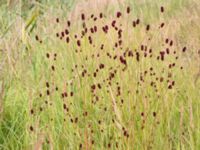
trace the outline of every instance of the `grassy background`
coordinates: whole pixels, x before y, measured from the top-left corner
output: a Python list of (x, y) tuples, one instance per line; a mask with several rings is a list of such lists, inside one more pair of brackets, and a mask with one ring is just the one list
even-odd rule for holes
[[(96, 69), (100, 62), (105, 63), (107, 68), (112, 67), (117, 68), (119, 64), (111, 61), (105, 56), (106, 52), (99, 59), (84, 61), (85, 56), (97, 55), (98, 51), (91, 51), (92, 47), (86, 43), (82, 46), (83, 52), (81, 55), (74, 53), (74, 49), (78, 49), (75, 44), (67, 46), (65, 42), (58, 40), (55, 36), (57, 32), (62, 30), (66, 23), (67, 17), (76, 5), (78, 1), (70, 0), (62, 0), (56, 1), (52, 0), (28, 1), (30, 0), (16, 1), (8, 1), (0, 0), (0, 119), (0, 149), (6, 150), (15, 149), (79, 149), (81, 143), (84, 149), (109, 149), (107, 145), (111, 144), (111, 149), (116, 149), (116, 143), (118, 143), (118, 149), (186, 149), (200, 149), (200, 121), (199, 117), (200, 97), (200, 79), (198, 79), (198, 73), (200, 69), (200, 56), (197, 54), (200, 49), (200, 28), (199, 24), (200, 20), (200, 5), (198, 0), (145, 0), (141, 1), (137, 0), (127, 1), (125, 5), (129, 4), (132, 10), (130, 17), (134, 19), (140, 17), (143, 25), (133, 32), (126, 31), (125, 40), (129, 39), (126, 44), (133, 49), (138, 48), (143, 41), (159, 51), (162, 47), (163, 39), (167, 37), (174, 40), (175, 45), (174, 49), (178, 50), (187, 45), (188, 49), (186, 54), (180, 53), (179, 65), (184, 67), (183, 72), (178, 69), (174, 69), (173, 77), (176, 82), (175, 88), (170, 91), (166, 90), (166, 85), (158, 84), (158, 94), (147, 84), (142, 85), (139, 89), (139, 94), (135, 94), (134, 91), (139, 88), (136, 86), (140, 71), (143, 71), (151, 66), (155, 66), (157, 74), (161, 74), (162, 70), (174, 58), (169, 58), (165, 64), (161, 64), (155, 61), (149, 60), (143, 60), (139, 63), (132, 62), (130, 58), (127, 60), (130, 67), (124, 74), (121, 70), (116, 76), (110, 89), (105, 86), (102, 90), (97, 92), (98, 96), (103, 98), (95, 105), (91, 103), (93, 98), (90, 92), (90, 86), (94, 83), (102, 82), (107, 76), (109, 72), (106, 68), (97, 78), (89, 77), (85, 79), (79, 77), (81, 70), (81, 65), (84, 65), (91, 74)], [(109, 45), (116, 39), (113, 32), (110, 39), (101, 34), (98, 35), (95, 40), (96, 45), (100, 45), (103, 40), (107, 47), (109, 53), (112, 49)], [(150, 44), (145, 38), (144, 25), (150, 23), (154, 29), (148, 36), (153, 36), (153, 40)], [(46, 89), (45, 84), (48, 80), (52, 87), (59, 86), (59, 92), (53, 92), (50, 97), (45, 95)], [(116, 107), (113, 106), (113, 97), (117, 96), (115, 82), (119, 82), (123, 92), (121, 97), (116, 99)], [(74, 96), (64, 100), (59, 96), (63, 89), (74, 92)], [(106, 11), (110, 16), (105, 21), (110, 21), (113, 17), (116, 11), (111, 5)], [(165, 31), (161, 34), (156, 28), (161, 21), (166, 22)], [(55, 62), (51, 56), (51, 61), (46, 58), (46, 53), (52, 54), (57, 53), (58, 58)], [(130, 136), (128, 139), (124, 137), (122, 129), (118, 126), (124, 126), (128, 131)], [(79, 20), (75, 20), (74, 26), (72, 32), (80, 31)], [(141, 129), (143, 119), (140, 112), (145, 112), (145, 128)], [(68, 113), (63, 109), (63, 103), (66, 103), (70, 110)], [(161, 5), (165, 7), (165, 12), (162, 16), (159, 11)], [(70, 82), (75, 76), (75, 79), (72, 86), (65, 86), (66, 82)], [(75, 119), (76, 117), (80, 118), (77, 124), (71, 123), (70, 119)], [(42, 41), (42, 45), (34, 39), (37, 34)], [(50, 71), (51, 65), (55, 65), (56, 69), (55, 74)], [(76, 63), (79, 68), (74, 72), (70, 71)], [(151, 115), (154, 111), (158, 112), (156, 118)], [(61, 20), (58, 25), (55, 21), (57, 17)], [(82, 114), (87, 111), (89, 116), (85, 117)], [(30, 126), (33, 126), (34, 132), (30, 131)], [(119, 101), (124, 98), (124, 105)], [(129, 96), (127, 90), (133, 91)], [(152, 97), (146, 99), (145, 95), (149, 95)], [(31, 114), (30, 110), (34, 110), (34, 115)], [(120, 10), (124, 10), (123, 6), (120, 6)], [(122, 23), (126, 22), (127, 18), (124, 19)], [(151, 81), (150, 76), (146, 81)], [(97, 124), (100, 119), (102, 124)], [(95, 144), (90, 144), (93, 139)], [(113, 111), (113, 107), (119, 111)], [(48, 102), (47, 106), (45, 103), (46, 99)], [(43, 111), (39, 111), (42, 106)], [(107, 111), (103, 111), (106, 106)], [(105, 132), (100, 132), (102, 128)], [(43, 97), (38, 96), (42, 93)], [(94, 133), (90, 133), (92, 129)]]

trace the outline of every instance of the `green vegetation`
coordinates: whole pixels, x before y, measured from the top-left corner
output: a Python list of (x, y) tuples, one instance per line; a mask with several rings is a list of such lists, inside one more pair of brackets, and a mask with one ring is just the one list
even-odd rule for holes
[[(163, 149), (192, 150), (200, 149), (200, 60), (200, 2), (196, 0), (130, 0), (117, 5), (111, 4), (103, 6), (103, 0), (101, 10), (94, 9), (94, 1), (78, 8), (79, 1), (73, 0), (27, 0), (11, 1), (0, 0), (0, 150), (53, 149), (58, 150), (62, 149), (71, 150), (81, 149), (94, 150), (114, 149), (125, 150), (159, 150)], [(130, 6), (130, 13), (126, 12)], [(98, 17), (102, 11), (102, 18)], [(141, 20), (137, 25), (137, 19)], [(111, 25), (115, 19), (115, 25)], [(164, 11), (160, 10), (163, 5)], [(123, 15), (118, 14), (119, 10)], [(95, 15), (98, 19), (95, 22)], [(70, 27), (68, 21), (70, 17)], [(82, 23), (85, 22), (86, 28)], [(93, 13), (94, 17), (90, 18)]]

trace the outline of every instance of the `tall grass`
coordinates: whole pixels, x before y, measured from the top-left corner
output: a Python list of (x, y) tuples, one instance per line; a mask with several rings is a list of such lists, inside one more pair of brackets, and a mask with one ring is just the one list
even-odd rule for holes
[[(177, 0), (163, 1), (159, 0), (153, 1), (149, 0), (143, 1), (127, 1), (121, 5), (117, 6), (110, 3), (108, 7), (103, 7), (93, 11), (93, 2), (87, 4), (91, 9), (79, 7), (78, 1), (62, 1), (43, 0), (39, 1), (21, 1), (17, 4), (3, 2), (0, 6), (0, 62), (0, 149), (73, 149), (131, 149), (200, 149), (199, 130), (200, 123), (199, 116), (200, 84), (199, 73), (200, 51), (199, 39), (200, 35), (199, 20), (200, 5), (198, 0)], [(82, 35), (84, 21), (88, 31)], [(134, 27), (133, 22), (140, 18), (140, 23)], [(97, 31), (91, 34), (91, 29), (96, 25)], [(121, 37), (119, 37), (118, 29), (122, 30)], [(130, 7), (130, 13), (127, 13), (127, 7)], [(165, 12), (160, 12), (163, 5)], [(114, 19), (116, 26), (111, 26)], [(171, 53), (165, 52), (168, 47)], [(101, 29), (107, 25), (108, 29)], [(69, 43), (65, 42), (69, 36)], [(101, 11), (103, 17), (99, 18)], [(67, 24), (71, 18), (70, 26)], [(119, 40), (123, 40), (121, 46)], [(99, 19), (94, 21), (95, 16)], [(163, 22), (164, 26), (160, 27)], [(163, 59), (163, 51), (165, 51)]]

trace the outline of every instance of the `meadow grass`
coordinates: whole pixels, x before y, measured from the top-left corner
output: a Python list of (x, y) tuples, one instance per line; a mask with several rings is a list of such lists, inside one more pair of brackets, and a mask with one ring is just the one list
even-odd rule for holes
[[(6, 150), (29, 149), (64, 149), (68, 150), (81, 149), (95, 149), (146, 150), (150, 149), (157, 150), (164, 149), (196, 150), (200, 149), (200, 121), (199, 117), (200, 97), (200, 25), (200, 4), (198, 0), (171, 0), (167, 1), (157, 0), (135, 0), (125, 1), (123, 5), (117, 6), (111, 4), (102, 10), (83, 8), (79, 11), (73, 12), (74, 8), (78, 5), (79, 1), (67, 0), (55, 1), (51, 0), (25, 1), (0, 1), (0, 149)], [(126, 12), (130, 6), (130, 13)], [(103, 12), (102, 18), (98, 16)], [(161, 7), (165, 7), (163, 13)], [(69, 24), (69, 18), (73, 20)], [(140, 23), (136, 23), (139, 17)], [(69, 17), (72, 13), (73, 18)], [(170, 50), (168, 55), (167, 48)], [(116, 21), (115, 25), (111, 24)], [(160, 27), (163, 22), (164, 26)], [(150, 28), (146, 29), (149, 24)]]

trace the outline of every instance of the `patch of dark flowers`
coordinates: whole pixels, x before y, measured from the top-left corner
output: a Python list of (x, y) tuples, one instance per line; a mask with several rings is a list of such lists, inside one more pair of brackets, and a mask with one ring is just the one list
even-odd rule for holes
[[(66, 51), (64, 52), (53, 53), (47, 52), (44, 56), (48, 64), (48, 72), (50, 75), (51, 80), (47, 79), (44, 86), (45, 90), (39, 93), (39, 99), (41, 99), (47, 104), (39, 107), (41, 112), (51, 103), (53, 108), (53, 102), (59, 99), (62, 103), (61, 107), (66, 116), (63, 119), (74, 125), (74, 124), (78, 125), (82, 123), (82, 120), (87, 121), (90, 117), (91, 111), (87, 109), (87, 105), (99, 111), (101, 110), (105, 113), (115, 114), (114, 110), (109, 108), (113, 105), (113, 103), (110, 92), (110, 87), (113, 91), (113, 97), (117, 99), (115, 105), (125, 107), (127, 103), (127, 93), (132, 96), (140, 96), (148, 99), (150, 96), (143, 95), (147, 89), (152, 89), (159, 96), (160, 87), (170, 91), (176, 86), (176, 82), (174, 78), (175, 70), (176, 68), (183, 69), (183, 66), (179, 66), (179, 63), (177, 63), (180, 58), (178, 50), (174, 50), (176, 43), (171, 39), (165, 36), (160, 48), (152, 48), (150, 34), (152, 32), (164, 32), (166, 24), (164, 22), (160, 22), (155, 26), (163, 29), (154, 29), (154, 25), (146, 24), (144, 28), (142, 19), (138, 17), (137, 19), (131, 18), (131, 9), (128, 5), (124, 11), (116, 11), (114, 15), (113, 13), (114, 19), (110, 20), (102, 11), (96, 17), (93, 13), (89, 14), (82, 13), (80, 16), (81, 27), (74, 29), (73, 28), (76, 23), (69, 20), (65, 22), (65, 26), (62, 31), (56, 31), (55, 38), (66, 45)], [(159, 115), (155, 111), (148, 114), (145, 110), (140, 114), (141, 122), (141, 129), (144, 130), (146, 125), (146, 120), (149, 114), (156, 120)], [(138, 37), (125, 36), (135, 30), (138, 30), (144, 32), (146, 41), (145, 40), (140, 43), (134, 41)], [(63, 63), (71, 57), (78, 61), (67, 63), (69, 66), (62, 66), (55, 63), (64, 59)], [(80, 102), (81, 100), (81, 116), (71, 112), (77, 108), (71, 108)], [(98, 123), (100, 135), (106, 131), (100, 128), (104, 123), (103, 119), (98, 118), (102, 116), (95, 116)], [(128, 128), (122, 127), (122, 134), (127, 140), (132, 135)], [(166, 11), (162, 5), (158, 11), (162, 14)], [(184, 46), (180, 51), (183, 53), (187, 52), (188, 47)], [(59, 80), (62, 76), (63, 80), (61, 84), (56, 83), (58, 77)], [(34, 116), (36, 109), (31, 108), (30, 113)], [(56, 18), (56, 24), (60, 24), (62, 21)], [(35, 36), (36, 41), (41, 41), (38, 35)], [(97, 144), (96, 140), (91, 140), (92, 145)], [(79, 144), (79, 149), (83, 148), (83, 144)], [(126, 16), (130, 17), (127, 21), (122, 21), (123, 19), (127, 19)], [(69, 57), (65, 58), (64, 53), (66, 52)], [(108, 143), (107, 147), (111, 148), (112, 144)], [(29, 127), (32, 132), (34, 127)], [(59, 97), (55, 97), (56, 93), (58, 93)], [(149, 65), (142, 67), (145, 63)], [(115, 123), (115, 119), (112, 119), (111, 121)], [(92, 130), (94, 134), (98, 131)], [(132, 84), (131, 88), (127, 87)], [(69, 65), (73, 64), (73, 68)], [(66, 72), (64, 68), (68, 68)], [(115, 147), (119, 147), (117, 143)], [(83, 96), (83, 93), (88, 96)], [(160, 66), (156, 67), (158, 63)]]

